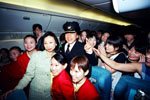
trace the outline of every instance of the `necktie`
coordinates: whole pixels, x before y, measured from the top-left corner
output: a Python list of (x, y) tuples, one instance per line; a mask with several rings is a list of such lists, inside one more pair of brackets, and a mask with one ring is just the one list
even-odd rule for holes
[(66, 54), (69, 54), (70, 50), (69, 49), (70, 45), (68, 43), (67, 47)]

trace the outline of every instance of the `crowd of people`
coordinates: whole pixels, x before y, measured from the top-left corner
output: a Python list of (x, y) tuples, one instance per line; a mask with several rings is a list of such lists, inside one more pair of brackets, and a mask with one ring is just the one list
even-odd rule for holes
[[(122, 34), (117, 34), (113, 32), (101, 30), (97, 31), (92, 31), (87, 29), (81, 31), (78, 22), (66, 22), (63, 26), (64, 32), (58, 38), (55, 33), (48, 31), (44, 33), (42, 31), (42, 26), (39, 24), (34, 24), (32, 28), (33, 28), (33, 35), (26, 35), (24, 38), (24, 45), (25, 51), (21, 50), (21, 47), (15, 46), (9, 49), (3, 48), (0, 49), (0, 99), (7, 99), (11, 93), (14, 93), (23, 89), (25, 93), (25, 97), (23, 96), (23, 100), (27, 99), (30, 100), (89, 100), (98, 100), (102, 99), (101, 92), (92, 83), (90, 79), (92, 71), (92, 67), (95, 66), (103, 68), (104, 70), (108, 70), (111, 74), (112, 82), (110, 82), (111, 89), (110, 90), (110, 98), (107, 100), (127, 100), (130, 95), (130, 90), (135, 90), (132, 100), (133, 100), (136, 94), (139, 90), (146, 94), (146, 100), (150, 99), (150, 86), (148, 85), (150, 81), (150, 45), (148, 36), (143, 40), (139, 39), (137, 32), (138, 28), (137, 30), (134, 26), (124, 26), (125, 28)], [(19, 98), (14, 96), (13, 100), (17, 100)], [(97, 75), (96, 77), (101, 77), (101, 75)], [(101, 84), (101, 82), (98, 83)]]

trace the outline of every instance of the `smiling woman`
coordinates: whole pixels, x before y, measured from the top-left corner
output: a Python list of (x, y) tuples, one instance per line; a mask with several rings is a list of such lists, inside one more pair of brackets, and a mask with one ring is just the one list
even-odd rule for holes
[[(42, 51), (36, 52), (32, 55), (30, 60), (25, 74), (21, 80), (20, 80), (18, 84), (14, 89), (10, 90), (3, 95), (3, 96), (7, 96), (7, 94), (14, 91), (18, 89), (22, 89), (25, 88), (30, 82), (30, 89), (29, 96), (29, 100), (43, 100), (43, 99), (47, 100), (51, 99), (51, 90), (50, 92), (51, 86), (51, 81), (50, 68), (51, 58), (59, 48), (59, 43), (55, 34), (51, 32), (46, 32), (43, 36), (43, 40), (42, 40), (44, 51)], [(49, 48), (51, 46), (53, 47), (50, 51)], [(44, 81), (41, 81), (41, 77), (42, 79)], [(50, 41), (52, 42), (49, 42)]]

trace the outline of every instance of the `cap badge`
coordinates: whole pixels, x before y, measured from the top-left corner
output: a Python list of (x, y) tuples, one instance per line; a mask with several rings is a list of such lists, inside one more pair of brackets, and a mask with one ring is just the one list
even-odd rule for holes
[(66, 27), (69, 29), (71, 29), (71, 26)]

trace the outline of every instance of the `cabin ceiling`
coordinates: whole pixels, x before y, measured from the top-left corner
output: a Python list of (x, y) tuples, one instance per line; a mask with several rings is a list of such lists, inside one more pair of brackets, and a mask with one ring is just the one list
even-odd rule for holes
[(110, 14), (117, 16), (119, 16), (132, 22), (144, 28), (149, 29), (150, 23), (150, 8), (145, 9), (141, 10), (138, 10), (130, 12), (122, 13), (117, 13), (115, 12), (113, 7), (112, 0), (74, 0), (81, 3), (83, 3), (90, 6), (98, 9)]

